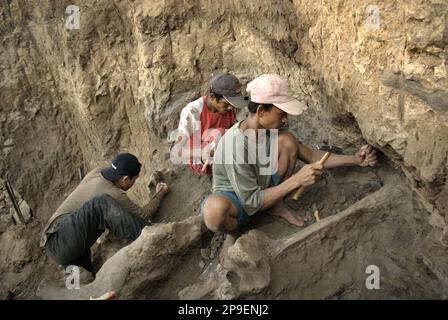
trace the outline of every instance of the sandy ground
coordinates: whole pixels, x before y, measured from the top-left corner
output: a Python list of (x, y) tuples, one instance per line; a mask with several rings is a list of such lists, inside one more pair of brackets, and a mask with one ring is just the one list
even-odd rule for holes
[[(254, 229), (260, 230), (273, 240), (287, 239), (315, 224), (314, 209), (318, 210), (321, 219), (334, 215), (346, 209), (379, 189), (386, 183), (390, 183), (396, 179), (401, 182), (399, 174), (383, 159), (382, 163), (373, 168), (342, 168), (327, 170), (322, 179), (312, 187), (308, 188), (298, 201), (294, 201), (290, 196), (285, 199), (286, 204), (299, 216), (306, 220), (306, 224), (302, 229), (290, 224), (284, 220), (270, 215), (265, 212), (258, 213), (252, 223), (242, 229), (242, 235)], [(179, 291), (188, 286), (199, 282), (207, 276), (210, 270), (215, 268), (218, 263), (217, 256), (223, 240), (223, 235), (205, 231), (202, 235), (201, 240), (197, 243), (182, 257), (177, 267), (173, 270), (168, 278), (159, 281), (139, 296), (139, 299), (177, 299)], [(164, 200), (158, 212), (151, 220), (155, 223), (165, 223), (181, 221), (193, 215), (197, 215), (200, 199), (209, 193), (211, 188), (210, 178), (206, 176), (199, 176), (191, 171), (187, 166), (178, 166), (165, 175), (165, 180), (170, 187), (171, 191)], [(56, 266), (53, 262), (47, 261), (48, 268), (42, 270), (40, 276), (22, 287), (22, 293), (13, 298), (38, 298), (35, 294), (34, 289), (38, 284), (46, 290), (47, 295), (55, 294), (65, 286), (64, 275), (61, 267)], [(92, 251), (94, 264), (97, 270), (109, 258), (129, 243), (109, 235), (103, 243), (95, 245)], [(271, 292), (272, 288), (261, 294), (266, 298), (296, 298), (294, 288), (279, 293)], [(347, 286), (340, 289), (339, 293), (331, 294), (326, 298), (349, 298), (359, 296), (359, 292)], [(293, 262), (300, 254), (289, 253), (283, 261), (274, 266), (276, 270), (288, 269)], [(272, 283), (282, 282), (282, 275), (274, 272)], [(92, 280), (85, 274), (81, 279), (87, 283)], [(406, 238), (406, 230), (399, 237)], [(352, 261), (353, 257), (348, 256), (347, 262)], [(411, 225), (419, 227), (414, 221)], [(375, 242), (375, 238), (368, 240)], [(302, 165), (298, 162), (298, 168)], [(330, 249), (325, 255), (329, 255)], [(336, 250), (334, 256), (338, 255)]]
[[(316, 222), (313, 213), (313, 208), (317, 207), (321, 219), (336, 214), (349, 207), (366, 196), (376, 191), (384, 184), (383, 180), (391, 179), (395, 172), (385, 163), (374, 168), (342, 168), (327, 170), (323, 178), (315, 185), (307, 190), (297, 202), (290, 197), (286, 197), (285, 202), (299, 216), (307, 220), (304, 228), (299, 228), (290, 224), (284, 220), (270, 215), (265, 212), (259, 213), (252, 224), (242, 229), (243, 234), (253, 229), (261, 230), (269, 237), (273, 239), (287, 238), (304, 229)], [(207, 231), (203, 235), (200, 242), (183, 257), (178, 269), (173, 272), (168, 279), (162, 281), (156, 286), (147, 292), (140, 298), (163, 299), (170, 299), (177, 298), (177, 292), (189, 285), (197, 282), (207, 275), (207, 268), (214, 267), (218, 262), (217, 256), (224, 236)], [(210, 179), (206, 176), (199, 176), (191, 171), (187, 166), (177, 168), (174, 174), (167, 175), (167, 181), (172, 191), (163, 202), (159, 211), (152, 220), (157, 223), (180, 221), (192, 215), (198, 214), (198, 208), (201, 197), (208, 194), (211, 187)], [(103, 262), (117, 250), (125, 245), (125, 243), (115, 240), (101, 246), (95, 255)], [(189, 190), (188, 194), (185, 190)]]

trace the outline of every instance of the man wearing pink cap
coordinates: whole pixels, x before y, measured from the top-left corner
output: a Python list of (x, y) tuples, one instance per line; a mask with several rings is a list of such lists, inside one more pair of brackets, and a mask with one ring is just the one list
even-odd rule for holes
[[(325, 165), (319, 164), (324, 152), (311, 149), (297, 141), (293, 135), (286, 131), (278, 131), (288, 122), (288, 115), (300, 115), (307, 107), (294, 98), (287, 81), (277, 74), (265, 74), (255, 79), (247, 85), (247, 90), (250, 94), (249, 113), (246, 119), (233, 125), (222, 138), (216, 149), (213, 167), (213, 193), (205, 199), (201, 205), (201, 213), (207, 228), (215, 232), (225, 232), (227, 236), (220, 255), (221, 261), (225, 257), (228, 247), (234, 243), (238, 234), (239, 226), (246, 224), (259, 212), (269, 209), (271, 214), (281, 217), (293, 224), (302, 227), (304, 222), (294, 215), (282, 201), (290, 192), (302, 186), (307, 187), (313, 185), (324, 169), (342, 166), (362, 166), (375, 165), (377, 161), (375, 151), (369, 146), (364, 146), (354, 155), (331, 155)], [(294, 173), (297, 158), (309, 164)], [(264, 150), (269, 159), (265, 158), (260, 150)]]

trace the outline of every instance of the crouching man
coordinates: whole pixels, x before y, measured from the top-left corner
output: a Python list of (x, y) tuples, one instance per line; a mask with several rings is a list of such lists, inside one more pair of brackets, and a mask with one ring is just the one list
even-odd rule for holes
[[(213, 165), (213, 193), (200, 205), (206, 227), (215, 232), (223, 232), (227, 234), (219, 259), (224, 260), (228, 248), (235, 242), (240, 226), (247, 224), (260, 212), (270, 209), (270, 214), (283, 218), (289, 222), (300, 227), (304, 225), (303, 221), (292, 212), (283, 201), (284, 197), (297, 188), (312, 186), (322, 173), (323, 169), (345, 166), (363, 166), (374, 165), (378, 162), (375, 152), (370, 146), (365, 146), (354, 155), (331, 155), (324, 166), (318, 162), (323, 156), (324, 152), (311, 149), (297, 141), (292, 134), (282, 129), (288, 120), (288, 115), (299, 116), (307, 107), (294, 98), (287, 80), (275, 74), (265, 74), (248, 83), (247, 90), (250, 94), (249, 113), (246, 118), (229, 129), (220, 141), (215, 152), (215, 161)], [(309, 164), (294, 173), (297, 158)], [(261, 155), (269, 155), (268, 159), (263, 159)]]
[[(239, 79), (234, 75), (227, 73), (217, 73), (211, 79), (209, 85), (209, 92), (204, 96), (188, 104), (183, 109), (180, 116), (179, 126), (177, 130), (177, 146), (182, 146), (182, 148), (175, 149), (179, 158), (188, 157), (188, 162), (192, 170), (196, 173), (200, 175), (206, 174), (211, 175), (212, 173), (210, 165), (215, 147), (226, 130), (230, 128), (236, 121), (235, 109), (242, 109), (246, 107), (247, 103), (241, 95), (241, 85)], [(204, 152), (206, 154), (203, 159)]]
[(163, 197), (169, 192), (168, 187), (163, 183), (156, 184), (156, 193), (145, 207), (141, 208), (130, 200), (126, 193), (134, 184), (138, 177), (142, 166), (134, 155), (127, 153), (118, 155), (112, 162), (111, 166), (106, 168), (96, 168), (89, 172), (75, 190), (69, 195), (52, 216), (46, 225), (41, 238), (41, 247), (45, 247), (47, 255), (65, 268), (70, 265), (80, 266), (93, 274), (90, 248), (106, 229), (119, 238), (133, 241), (138, 238), (143, 228), (152, 223), (149, 219), (157, 210)]

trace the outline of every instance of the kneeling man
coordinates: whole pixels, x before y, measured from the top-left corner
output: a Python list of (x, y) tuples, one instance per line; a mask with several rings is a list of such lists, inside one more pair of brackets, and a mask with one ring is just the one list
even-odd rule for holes
[(151, 224), (149, 219), (158, 209), (161, 200), (169, 190), (165, 183), (156, 184), (156, 193), (145, 207), (141, 208), (130, 200), (126, 193), (134, 184), (139, 176), (141, 165), (134, 155), (127, 153), (118, 155), (112, 162), (111, 166), (106, 168), (96, 168), (87, 174), (79, 185), (66, 199), (51, 217), (44, 229), (41, 240), (41, 246), (46, 248), (47, 255), (65, 268), (70, 265), (80, 266), (93, 274), (90, 248), (106, 229), (117, 237), (133, 241), (138, 238), (144, 227)]

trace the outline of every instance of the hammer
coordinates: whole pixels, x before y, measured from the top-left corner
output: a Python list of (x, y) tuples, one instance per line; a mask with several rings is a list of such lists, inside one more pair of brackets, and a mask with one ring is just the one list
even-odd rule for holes
[[(316, 145), (316, 149), (323, 151), (327, 151), (326, 152), (322, 158), (320, 159), (319, 163), (323, 165), (327, 161), (331, 154), (331, 153), (340, 154), (342, 153), (342, 149), (338, 148), (339, 147), (325, 145), (321, 146), (320, 145)], [(302, 186), (301, 187), (295, 190), (293, 194), (293, 200), (298, 200), (300, 196), (304, 193), (306, 187)]]

